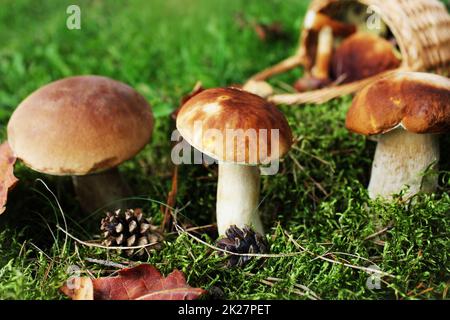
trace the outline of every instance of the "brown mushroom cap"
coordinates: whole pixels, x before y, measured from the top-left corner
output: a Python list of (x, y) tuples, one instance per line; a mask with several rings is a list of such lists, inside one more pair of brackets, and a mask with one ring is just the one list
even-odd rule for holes
[(150, 139), (153, 127), (153, 116), (150, 106), (140, 94), (126, 84), (105, 77), (95, 76), (75, 76), (55, 81), (37, 90), (27, 97), (14, 112), (8, 124), (8, 140), (17, 157), (33, 169), (40, 172), (55, 175), (83, 175), (103, 171), (114, 167), (131, 158), (143, 148)]
[(413, 72), (398, 72), (393, 75), (379, 80), (361, 90), (356, 96), (347, 114), (346, 126), (350, 131), (366, 135), (374, 135), (387, 132), (399, 126), (413, 133), (442, 133), (450, 131), (450, 80), (444, 77), (433, 74)]
[(345, 39), (336, 50), (332, 60), (332, 73), (334, 80), (343, 77), (342, 83), (348, 83), (367, 78), (385, 71), (394, 69), (401, 65), (401, 60), (396, 56), (393, 45), (385, 39), (374, 34), (359, 32)]
[[(289, 126), (282, 112), (278, 110), (275, 106), (258, 96), (236, 88), (216, 88), (203, 91), (186, 102), (182, 107), (177, 118), (177, 128), (185, 140), (197, 149), (215, 159), (222, 161), (255, 165), (277, 159), (289, 151), (292, 141), (292, 134)], [(233, 130), (239, 130), (244, 134), (254, 130), (256, 139), (249, 139), (247, 135), (240, 139), (233, 139), (228, 138), (229, 148), (227, 148), (227, 133), (238, 132)], [(279, 137), (279, 147), (275, 149), (275, 142), (271, 138), (271, 129), (278, 129)], [(206, 133), (210, 128), (222, 135), (222, 137), (217, 137)], [(267, 129), (267, 140), (260, 132)], [(196, 122), (200, 123), (200, 126), (196, 126)]]

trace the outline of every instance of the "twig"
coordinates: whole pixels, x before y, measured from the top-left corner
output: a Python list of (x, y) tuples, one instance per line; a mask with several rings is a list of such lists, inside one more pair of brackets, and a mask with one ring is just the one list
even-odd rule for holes
[[(313, 291), (309, 288), (307, 286), (295, 283), (293, 286), (306, 292), (309, 293), (313, 300), (321, 300), (321, 298)], [(273, 286), (273, 283), (269, 281), (281, 282), (286, 280), (284, 279), (273, 277), (268, 277), (265, 279), (260, 280), (260, 282), (261, 282), (268, 285)], [(304, 296), (307, 295), (303, 292), (299, 292), (298, 290), (294, 290), (293, 292), (300, 295)], [(255, 274), (249, 273), (245, 273), (250, 276), (255, 276)]]
[(376, 240), (372, 240), (373, 243), (377, 245), (382, 246), (382, 247), (385, 246), (386, 242), (381, 240), (378, 240), (374, 239)]
[[(41, 218), (43, 222), (47, 227), (54, 241), (56, 247), (59, 252), (59, 247), (57, 239), (52, 229), (47, 221), (43, 215), (38, 212), (33, 210), (32, 212), (36, 214)], [(38, 192), (40, 193), (39, 190)]]
[(406, 295), (414, 298), (415, 297), (420, 296), (424, 294), (434, 290), (434, 288), (430, 287), (431, 288), (427, 288), (418, 293), (414, 294), (414, 291), (413, 290), (408, 292)]
[(326, 165), (330, 167), (330, 169), (334, 174), (335, 170), (331, 163), (315, 155), (303, 150), (296, 146), (293, 146), (292, 149), (296, 150), (309, 156)]
[(232, 255), (240, 256), (253, 257), (279, 258), (284, 257), (298, 256), (297, 255), (303, 254), (303, 252), (298, 252), (282, 254), (267, 254), (249, 253), (243, 254), (245, 253), (237, 253), (226, 250), (210, 244), (199, 238), (191, 234), (182, 228), (179, 224), (175, 223), (174, 222), (175, 227), (179, 232), (181, 234), (185, 234), (192, 238), (196, 241), (216, 251), (218, 251)]
[(41, 288), (43, 288), (46, 284), (46, 282), (50, 273), (50, 270), (53, 268), (54, 262), (53, 258), (52, 260), (51, 258), (50, 262), (47, 267), (44, 273), (44, 275), (42, 279)]
[(323, 256), (317, 255), (301, 246), (298, 242), (293, 239), (292, 235), (291, 235), (286, 231), (284, 231), (284, 232), (291, 242), (298, 248), (312, 255), (317, 259), (318, 259), (332, 263), (342, 265), (347, 267), (364, 271), (368, 273), (376, 273), (385, 276), (393, 278), (395, 277), (394, 275), (384, 272), (380, 270), (354, 265), (348, 263), (344, 263), (339, 261), (327, 258)]
[(29, 242), (29, 244), (39, 251), (41, 253), (47, 257), (47, 259), (52, 260), (53, 260), (46, 252), (41, 249), (36, 245), (32, 242)]
[(172, 176), (172, 185), (167, 197), (167, 206), (160, 208), (163, 209), (163, 220), (161, 226), (161, 230), (165, 230), (170, 221), (171, 216), (169, 211), (173, 209), (168, 209), (174, 207), (176, 200), (177, 193), (178, 189), (178, 165), (174, 165)]
[[(42, 179), (38, 179), (35, 181), (40, 182), (44, 185), (44, 186), (50, 193), (54, 198), (58, 207), (59, 210), (62, 216), (63, 222), (66, 229), (68, 228), (67, 223), (64, 212), (61, 206), (57, 197)], [(63, 255), (66, 249), (68, 239), (68, 235), (66, 233), (66, 235), (63, 247), (62, 253)]]
[(85, 260), (91, 263), (93, 263), (109, 267), (119, 268), (122, 269), (128, 267), (125, 265), (113, 262), (108, 260), (104, 260), (89, 258), (85, 258)]
[(291, 155), (288, 156), (291, 158), (295, 165), (297, 165), (300, 170), (304, 172), (307, 176), (320, 191), (327, 197), (330, 195), (324, 188), (323, 186), (314, 179), (307, 173), (305, 169), (299, 162), (296, 158)]
[(390, 228), (391, 230), (393, 226), (394, 225), (390, 224), (389, 225), (382, 229), (376, 232), (371, 235), (370, 235), (363, 239), (366, 240), (364, 241), (370, 240), (377, 237), (378, 236), (390, 230)]
[(91, 271), (87, 268), (84, 262), (81, 258), (78, 247), (75, 243), (75, 251), (78, 258), (80, 262), (84, 268), (91, 278), (94, 278), (95, 277)]
[(375, 265), (375, 262), (369, 259), (362, 257), (358, 255), (342, 252), (330, 252), (328, 253), (323, 256), (335, 254), (336, 255), (344, 255), (352, 257), (363, 260), (370, 263)]
[[(214, 227), (216, 227), (216, 224), (208, 224), (210, 225), (198, 226), (185, 229), (186, 232), (196, 231), (199, 230), (206, 229)], [(169, 235), (178, 234), (178, 232), (173, 232), (166, 234)]]
[[(265, 278), (267, 279), (263, 279), (257, 280), (263, 284), (270, 286), (270, 287), (274, 287), (275, 284), (273, 282), (269, 281), (269, 278)], [(293, 289), (292, 292), (298, 295), (303, 297), (308, 295), (307, 293), (299, 290)], [(312, 297), (311, 299), (313, 300), (317, 300), (316, 298)]]

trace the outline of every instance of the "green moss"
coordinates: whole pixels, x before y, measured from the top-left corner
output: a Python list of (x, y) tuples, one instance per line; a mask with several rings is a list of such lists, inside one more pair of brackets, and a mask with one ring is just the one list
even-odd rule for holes
[[(305, 285), (323, 299), (438, 298), (446, 298), (449, 270), (450, 157), (448, 137), (442, 139), (442, 151), (440, 189), (434, 196), (418, 196), (413, 203), (385, 204), (369, 200), (366, 191), (375, 144), (360, 136), (348, 133), (344, 126), (345, 114), (351, 100), (346, 96), (326, 104), (283, 108), (298, 141), (281, 165), (280, 174), (262, 178), (263, 202), (261, 207), (272, 253), (289, 253), (299, 251), (286, 235), (285, 231), (312, 253), (252, 262), (243, 270), (223, 268), (224, 259), (212, 253), (210, 249), (186, 236), (170, 235), (163, 250), (148, 259), (166, 274), (174, 268), (183, 269), (192, 285), (205, 287), (220, 286), (229, 299), (303, 299), (296, 284)], [(5, 127), (11, 113), (20, 101), (41, 85), (65, 76), (79, 74), (103, 74), (135, 86), (150, 102), (158, 119), (152, 142), (139, 156), (120, 168), (135, 190), (134, 206), (141, 207), (157, 221), (161, 220), (159, 205), (151, 200), (165, 201), (170, 185), (170, 134), (172, 125), (168, 115), (178, 104), (180, 99), (199, 79), (208, 87), (244, 82), (248, 76), (294, 52), (298, 34), (307, 4), (298, 0), (246, 1), (205, 0), (183, 1), (144, 0), (118, 1), (78, 1), (82, 11), (82, 29), (69, 31), (65, 26), (67, 1), (41, 1), (39, 5), (25, 0), (3, 0), (0, 21), (0, 32), (0, 138), (5, 138)], [(39, 175), (18, 164), (16, 172), (21, 181), (10, 197), (7, 211), (0, 218), (0, 299), (63, 299), (57, 289), (68, 276), (67, 267), (76, 265), (96, 276), (105, 275), (110, 268), (88, 262), (86, 258), (105, 259), (125, 263), (123, 258), (102, 250), (77, 245), (55, 227), (63, 221), (54, 199), (37, 179), (42, 178), (55, 193), (64, 210), (70, 232), (83, 240), (94, 239), (102, 213), (83, 215), (75, 200), (70, 180)], [(196, 226), (214, 222), (216, 168), (197, 166), (180, 166), (177, 207), (182, 208), (179, 219)], [(271, 43), (261, 43), (250, 28), (239, 29), (235, 16), (241, 12), (246, 18), (266, 22), (281, 20), (290, 37)], [(314, 258), (325, 254), (329, 258), (365, 267), (375, 264), (395, 278), (383, 277), (380, 290), (367, 288), (368, 273)], [(380, 239), (384, 246), (365, 239), (383, 227), (393, 225)], [(291, 83), (301, 72), (296, 70), (273, 81)], [(202, 234), (203, 240), (213, 243), (214, 239)]]

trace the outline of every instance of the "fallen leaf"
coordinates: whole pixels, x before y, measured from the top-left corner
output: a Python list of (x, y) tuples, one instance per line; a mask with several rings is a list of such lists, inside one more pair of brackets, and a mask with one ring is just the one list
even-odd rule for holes
[(6, 208), (5, 206), (7, 201), (8, 191), (14, 187), (18, 181), (13, 172), (16, 159), (8, 143), (9, 142), (5, 142), (0, 145), (0, 215), (4, 212)]
[[(115, 277), (106, 277), (91, 280), (93, 286), (90, 286), (88, 280), (84, 280), (80, 282), (82, 285), (77, 286), (76, 289), (68, 289), (69, 285), (65, 284), (61, 289), (62, 292), (74, 300), (80, 300), (86, 297), (90, 297), (95, 300), (194, 300), (207, 292), (203, 289), (190, 287), (186, 282), (185, 276), (182, 272), (175, 270), (166, 277), (163, 277), (161, 273), (153, 266), (148, 264), (142, 264), (133, 268), (126, 268), (119, 271), (119, 275)], [(90, 279), (88, 278), (78, 278), (80, 279)], [(70, 283), (74, 283), (72, 278)]]

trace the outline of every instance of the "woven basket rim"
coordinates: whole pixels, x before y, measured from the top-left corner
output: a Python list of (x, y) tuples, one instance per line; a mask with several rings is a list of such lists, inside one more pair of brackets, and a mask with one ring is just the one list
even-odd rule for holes
[[(449, 73), (450, 65), (450, 35), (448, 42), (438, 43), (445, 48), (428, 48), (423, 46), (420, 42), (421, 38), (414, 34), (414, 25), (425, 25), (424, 22), (428, 21), (429, 25), (426, 30), (429, 34), (429, 36), (438, 38), (448, 32), (449, 29), (440, 30), (437, 25), (432, 25), (436, 15), (436, 11), (441, 10), (442, 15), (441, 19), (450, 26), (450, 17), (444, 4), (436, 0), (415, 0), (407, 3), (411, 6), (411, 12), (415, 5), (425, 6), (424, 13), (419, 16), (412, 16), (405, 10), (406, 2), (403, 0), (389, 0), (388, 2), (380, 0), (313, 0), (310, 4), (308, 11), (312, 10), (316, 12), (321, 12), (329, 6), (341, 2), (357, 2), (372, 8), (380, 17), (389, 28), (396, 40), (398, 44), (402, 58), (402, 62), (399, 68), (386, 72), (411, 71), (433, 71), (437, 73), (445, 75)], [(360, 89), (386, 73), (381, 73), (381, 74), (348, 84), (303, 93), (295, 94), (297, 99), (292, 98), (294, 104), (294, 100), (300, 103), (308, 102), (321, 103), (342, 95), (350, 94)], [(312, 66), (311, 59), (308, 55), (308, 48), (306, 47), (307, 39), (309, 35), (308, 30), (303, 30), (300, 37), (300, 42), (298, 52), (306, 69), (310, 69)], [(424, 57), (435, 54), (435, 51), (447, 53), (446, 48), (449, 49), (447, 54), (434, 66), (430, 66), (428, 61), (425, 61)], [(382, 8), (389, 7), (397, 8), (389, 11)], [(397, 20), (393, 21), (390, 16), (396, 16)], [(411, 33), (409, 37), (404, 36), (407, 32)], [(286, 95), (277, 95), (281, 96), (286, 97)], [(430, 10), (426, 10), (429, 6)]]

